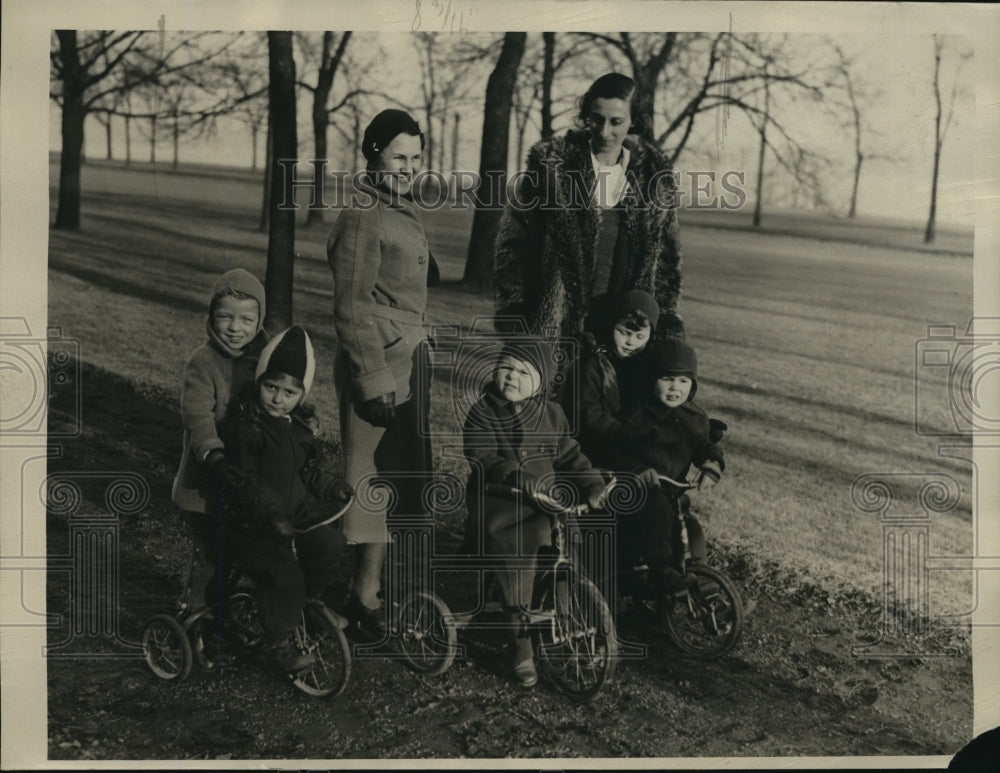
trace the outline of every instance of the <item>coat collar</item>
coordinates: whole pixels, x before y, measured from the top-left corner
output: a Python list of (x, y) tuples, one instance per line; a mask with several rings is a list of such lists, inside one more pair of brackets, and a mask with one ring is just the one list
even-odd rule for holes
[(689, 400), (679, 406), (671, 408), (651, 397), (645, 397), (642, 401), (643, 405), (648, 412), (653, 414), (659, 420), (665, 420), (676, 414), (678, 418), (688, 414), (697, 415), (700, 411), (696, 404)]

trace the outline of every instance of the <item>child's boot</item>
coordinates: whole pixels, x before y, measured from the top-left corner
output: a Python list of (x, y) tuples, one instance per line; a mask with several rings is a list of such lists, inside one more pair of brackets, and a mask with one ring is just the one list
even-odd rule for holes
[(657, 588), (662, 593), (673, 594), (685, 592), (697, 587), (697, 578), (693, 575), (687, 574), (683, 574), (672, 567), (668, 567), (662, 570), (657, 580)]
[(296, 673), (307, 669), (313, 665), (315, 660), (311, 654), (299, 652), (291, 642), (289, 636), (280, 642), (272, 644), (269, 648), (269, 655), (272, 661), (280, 670), (290, 673)]
[(518, 636), (514, 642), (513, 672), (516, 682), (523, 688), (530, 688), (537, 684), (538, 677), (534, 661), (532, 644), (530, 638), (526, 636)]

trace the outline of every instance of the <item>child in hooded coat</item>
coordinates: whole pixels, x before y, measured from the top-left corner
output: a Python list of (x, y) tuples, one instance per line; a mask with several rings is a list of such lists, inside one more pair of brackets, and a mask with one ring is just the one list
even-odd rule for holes
[[(272, 658), (283, 671), (294, 672), (310, 666), (312, 657), (296, 651), (290, 640), (307, 598), (316, 598), (331, 584), (346, 542), (338, 524), (322, 526), (296, 535), (296, 529), (320, 522), (333, 509), (342, 507), (354, 493), (342, 477), (324, 472), (314, 431), (317, 426), (311, 407), (303, 403), (312, 383), (316, 363), (307, 333), (295, 325), (271, 340), (263, 351), (256, 369), (256, 380), (231, 412), (226, 427), (225, 459), (227, 487), (223, 500), (226, 530), (223, 551), (227, 563), (231, 561), (255, 578), (261, 623), (269, 641)], [(318, 500), (331, 503), (322, 508)]]
[[(542, 338), (526, 337), (505, 343), (496, 364), (492, 380), (487, 384), (480, 400), (471, 407), (464, 425), (464, 452), (472, 470), (468, 484), (469, 524), (482, 529), (482, 546), (485, 554), (534, 558), (542, 546), (552, 545), (550, 516), (533, 504), (530, 496), (547, 492), (559, 477), (575, 485), (594, 508), (601, 507), (605, 482), (569, 433), (569, 423), (561, 407), (544, 396), (552, 375), (552, 354), (549, 346)], [(517, 631), (517, 609), (531, 607), (532, 571), (525, 569), (525, 561), (512, 560), (509, 569), (498, 574), (514, 635), (514, 677), (526, 688), (538, 682), (530, 639)], [(485, 483), (516, 486), (524, 493), (517, 501), (485, 494)], [(466, 539), (478, 543), (478, 538)]]
[(269, 338), (262, 326), (266, 310), (264, 286), (249, 272), (238, 267), (221, 275), (212, 286), (206, 324), (208, 339), (191, 356), (184, 370), (180, 404), (183, 429), (182, 456), (172, 487), (172, 501), (184, 511), (194, 541), (194, 555), (182, 605), (196, 608), (204, 603), (205, 592), (218, 560), (219, 520), (215, 516), (218, 491), (223, 479), (223, 422), (233, 399), (252, 381), (260, 353)]
[[(634, 434), (629, 443), (618, 448), (619, 468), (634, 472), (645, 489), (646, 499), (640, 512), (619, 519), (618, 538), (619, 569), (628, 571), (641, 555), (668, 591), (680, 589), (685, 583), (678, 570), (680, 536), (676, 515), (677, 500), (661, 491), (657, 475), (663, 475), (678, 480), (685, 480), (691, 467), (698, 468), (698, 489), (704, 489), (719, 481), (725, 466), (724, 454), (719, 444), (727, 427), (723, 422), (709, 418), (705, 411), (692, 400), (697, 390), (697, 357), (692, 347), (679, 339), (667, 339), (653, 344), (648, 353), (643, 398), (626, 419)], [(688, 516), (687, 525), (691, 554), (694, 561), (705, 561), (704, 533), (694, 516)]]
[(631, 290), (624, 293), (603, 297), (595, 303), (587, 322), (588, 332), (584, 335), (585, 352), (580, 365), (579, 386), (577, 390), (565, 390), (564, 408), (568, 411), (577, 410), (580, 419), (579, 440), (582, 448), (595, 465), (614, 469), (617, 463), (615, 450), (629, 444), (633, 431), (623, 420), (640, 401), (645, 355), (650, 338), (659, 318), (659, 310), (653, 296), (643, 290)]

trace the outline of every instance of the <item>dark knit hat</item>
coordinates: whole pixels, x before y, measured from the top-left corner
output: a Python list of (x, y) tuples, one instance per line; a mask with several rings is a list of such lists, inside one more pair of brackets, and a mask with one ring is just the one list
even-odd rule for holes
[(640, 311), (649, 319), (650, 327), (655, 329), (660, 313), (659, 308), (653, 296), (644, 290), (633, 289), (614, 297), (612, 301), (612, 317), (611, 324), (622, 318), (627, 314), (634, 311)]
[(530, 363), (539, 373), (541, 381), (540, 391), (545, 391), (554, 375), (553, 351), (549, 342), (540, 337), (528, 335), (524, 336), (518, 335), (517, 337), (506, 340), (498, 356), (498, 360), (506, 356)]
[(692, 387), (688, 398), (693, 398), (697, 388), (697, 357), (692, 347), (682, 340), (674, 338), (670, 338), (654, 342), (648, 351), (647, 372), (652, 379), (656, 380), (664, 376), (675, 375), (688, 376), (692, 381)]
[(397, 109), (386, 109), (376, 115), (365, 129), (362, 141), (361, 151), (367, 162), (371, 164), (381, 151), (387, 146), (399, 135), (404, 133), (413, 136), (419, 136), (421, 140), (421, 147), (424, 148), (424, 136), (417, 121), (405, 111)]
[(308, 394), (312, 384), (315, 371), (315, 359), (311, 342), (306, 332), (302, 327), (294, 325), (273, 338), (263, 349), (256, 369), (255, 378), (258, 379), (266, 373), (283, 373), (297, 378), (303, 383), (304, 397)]

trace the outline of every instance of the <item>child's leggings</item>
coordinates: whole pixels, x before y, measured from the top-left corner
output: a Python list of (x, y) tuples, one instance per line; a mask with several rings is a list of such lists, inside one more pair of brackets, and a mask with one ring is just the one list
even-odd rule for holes
[(535, 560), (539, 547), (551, 545), (551, 521), (548, 514), (537, 511), (522, 501), (518, 502), (496, 497), (485, 496), (482, 500), (480, 517), (479, 502), (470, 502), (470, 513), (476, 521), (481, 517), (484, 528), (484, 552), (488, 555), (511, 555), (508, 569), (498, 572), (497, 576), (504, 594), (504, 603), (511, 606), (529, 607), (532, 601)]
[(227, 559), (233, 560), (257, 582), (257, 601), (262, 625), (272, 643), (281, 642), (294, 631), (307, 598), (316, 597), (334, 580), (338, 563), (345, 547), (345, 539), (341, 531), (332, 526), (326, 526), (304, 534), (297, 535), (295, 541), (298, 559), (292, 551), (290, 543), (268, 533), (260, 532), (233, 534), (233, 550), (228, 552)]
[[(618, 551), (619, 571), (627, 573), (641, 556), (651, 568), (660, 570), (670, 567), (679, 568), (682, 555), (681, 535), (677, 517), (677, 500), (666, 494), (659, 488), (648, 489), (646, 503), (638, 512), (621, 515), (617, 520)], [(694, 516), (688, 514), (687, 521), (688, 540), (693, 561), (705, 562), (706, 548), (704, 531)]]

